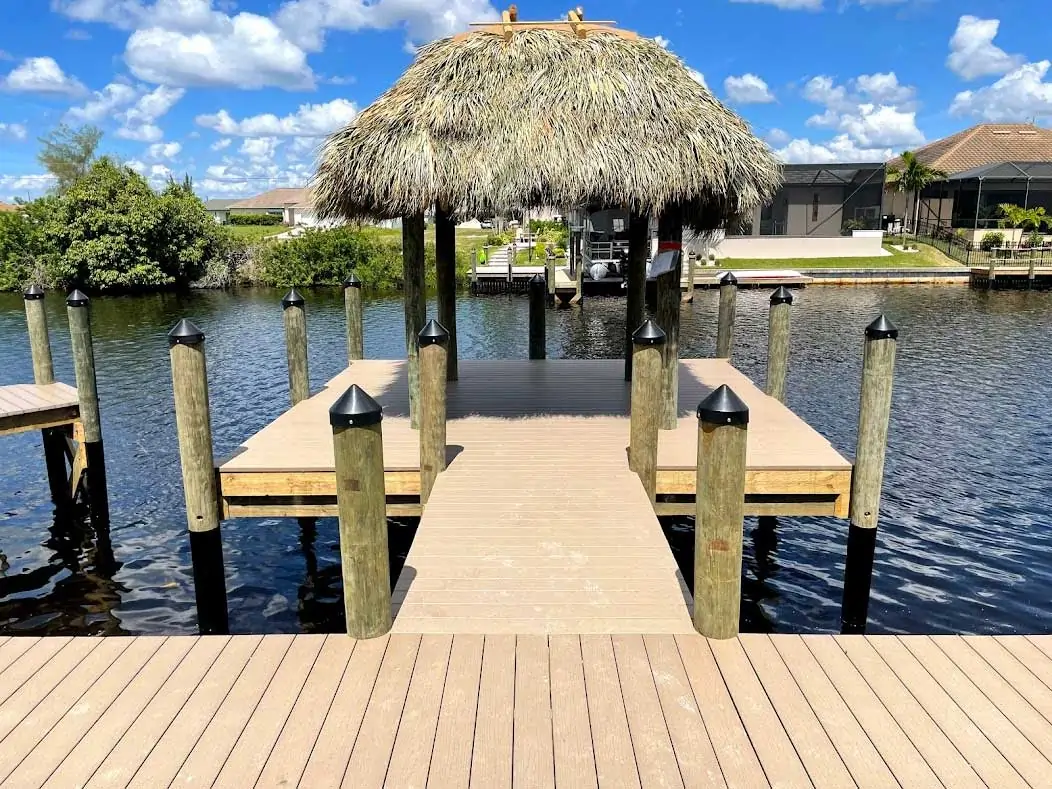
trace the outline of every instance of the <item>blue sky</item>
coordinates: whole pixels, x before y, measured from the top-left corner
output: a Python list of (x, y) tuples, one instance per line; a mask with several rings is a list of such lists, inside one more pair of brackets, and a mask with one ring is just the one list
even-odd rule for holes
[[(37, 138), (60, 122), (97, 124), (105, 133), (101, 147), (160, 184), (170, 174), (190, 173), (203, 197), (252, 195), (274, 186), (301, 185), (312, 170), (313, 152), (325, 134), (347, 122), (388, 87), (412, 60), (413, 47), (495, 16), (504, 6), (481, 0), (33, 0), (8, 0), (0, 33), (0, 200), (36, 196), (49, 187), (36, 162)], [(982, 121), (1048, 121), (1052, 114), (1052, 42), (1044, 16), (1020, 1), (918, 0), (608, 0), (584, 3), (587, 18), (616, 20), (621, 26), (658, 39), (698, 72), (717, 96), (744, 116), (785, 161), (819, 162), (880, 159)], [(564, 18), (569, 1), (519, 0), (521, 19)]]

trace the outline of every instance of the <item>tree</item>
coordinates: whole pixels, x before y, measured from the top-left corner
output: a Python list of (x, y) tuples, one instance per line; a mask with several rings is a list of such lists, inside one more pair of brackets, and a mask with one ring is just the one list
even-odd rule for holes
[(919, 202), (921, 192), (928, 186), (947, 177), (945, 172), (928, 166), (919, 160), (913, 152), (907, 150), (901, 154), (902, 168), (889, 167), (887, 171), (886, 188), (890, 190), (913, 195), (913, 230), (916, 235), (919, 220)]
[(1042, 226), (1052, 227), (1052, 216), (1048, 216), (1044, 207), (1037, 207), (1026, 209), (1016, 205), (1007, 203), (998, 205), (998, 212), (1003, 218), (999, 224), (1003, 227), (1017, 228), (1034, 233), (1039, 232)]
[(102, 133), (97, 127), (86, 125), (74, 129), (65, 124), (61, 124), (44, 137), (39, 139), (42, 147), (37, 158), (41, 165), (56, 178), (56, 191), (61, 194), (66, 192), (78, 179), (86, 175), (95, 159), (96, 152)]

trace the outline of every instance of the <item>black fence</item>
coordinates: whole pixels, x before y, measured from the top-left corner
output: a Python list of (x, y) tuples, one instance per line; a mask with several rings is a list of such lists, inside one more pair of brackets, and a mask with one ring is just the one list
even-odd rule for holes
[(1006, 242), (995, 245), (978, 245), (969, 241), (957, 231), (941, 224), (922, 222), (918, 223), (917, 234), (904, 233), (898, 237), (903, 244), (915, 241), (932, 246), (963, 265), (971, 267), (1052, 267), (1052, 245), (1046, 244), (1035, 246), (1028, 246), (1025, 240), (1020, 245)]

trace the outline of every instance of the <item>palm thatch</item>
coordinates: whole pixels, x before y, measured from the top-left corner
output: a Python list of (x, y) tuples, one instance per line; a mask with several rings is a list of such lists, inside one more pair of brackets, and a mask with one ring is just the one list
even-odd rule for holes
[(484, 30), (434, 42), (421, 50), (416, 60), (390, 90), (324, 143), (312, 186), (317, 215), (332, 219), (393, 218), (444, 206), (461, 216), (484, 216), (535, 207), (627, 206), (643, 212), (659, 212), (667, 203), (681, 203), (685, 223), (699, 230), (718, 228), (748, 213), (773, 195), (781, 180), (781, 170), (771, 152), (739, 116), (724, 107), (679, 59), (652, 40), (619, 31), (593, 31), (583, 38), (555, 29), (528, 26), (509, 38)]

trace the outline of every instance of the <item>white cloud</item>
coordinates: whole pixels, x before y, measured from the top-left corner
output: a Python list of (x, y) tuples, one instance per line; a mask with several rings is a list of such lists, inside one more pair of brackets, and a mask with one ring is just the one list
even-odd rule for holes
[(233, 139), (227, 138), (222, 138), (211, 145), (210, 149), (214, 151), (219, 151), (223, 150), (227, 148), (231, 145)]
[(101, 91), (94, 91), (91, 97), (81, 106), (70, 108), (66, 114), (67, 119), (77, 122), (88, 123), (97, 123), (114, 115), (118, 109), (128, 105), (137, 98), (140, 93), (133, 85), (121, 82), (116, 82), (106, 85)]
[(789, 133), (779, 128), (771, 128), (766, 136), (767, 142), (774, 146), (780, 146), (784, 145), (790, 141), (791, 137)]
[(732, 0), (732, 2), (741, 3), (747, 3), (771, 5), (783, 10), (798, 10), (817, 11), (822, 9), (823, 5), (823, 0)]
[(950, 42), (951, 51), (946, 62), (950, 69), (964, 79), (971, 80), (986, 75), (1002, 75), (1014, 70), (1023, 63), (1023, 57), (1016, 55), (1011, 55), (992, 43), (999, 30), (1000, 21), (996, 19), (982, 19), (969, 15), (960, 16), (957, 28)]
[(740, 104), (761, 103), (769, 103), (774, 101), (775, 97), (764, 80), (752, 73), (747, 73), (740, 76), (728, 76), (724, 82), (724, 88), (729, 100)]
[(213, 8), (211, 0), (156, 0), (152, 3), (135, 0), (51, 0), (52, 9), (73, 19), (84, 22), (103, 22), (122, 29), (131, 30), (144, 26), (154, 26), (183, 31), (207, 30), (214, 26), (217, 13)]
[(29, 93), (62, 96), (79, 96), (85, 92), (85, 88), (77, 79), (65, 73), (52, 57), (34, 57), (26, 59), (0, 81), (0, 87), (10, 92)]
[(847, 89), (843, 86), (837, 85), (832, 77), (823, 75), (811, 78), (805, 85), (802, 91), (803, 97), (811, 102), (824, 105), (835, 110), (847, 109), (851, 104), (847, 97)]
[(821, 143), (813, 142), (807, 139), (793, 139), (785, 146), (775, 151), (777, 157), (787, 163), (826, 164), (840, 162), (877, 162), (886, 161), (894, 155), (892, 148), (865, 148), (860, 146), (846, 134), (840, 134), (829, 140)]
[(1039, 62), (1025, 64), (990, 85), (975, 90), (958, 93), (950, 108), (950, 114), (958, 116), (972, 115), (992, 122), (1024, 121), (1039, 117), (1052, 116), (1052, 82), (1045, 81), (1051, 64), (1047, 59)]
[(895, 72), (867, 74), (861, 75), (854, 80), (854, 84), (859, 92), (875, 103), (900, 106), (911, 104), (916, 100), (916, 90), (913, 86), (903, 85), (899, 82)]
[(688, 72), (691, 78), (707, 89), (708, 86), (703, 73), (695, 69), (688, 67)]
[(151, 159), (172, 159), (180, 153), (182, 149), (181, 143), (172, 141), (174, 142), (156, 143), (149, 146), (146, 150), (146, 156)]
[(225, 109), (210, 115), (201, 115), (194, 118), (197, 124), (225, 135), (244, 136), (297, 136), (318, 137), (327, 135), (351, 122), (358, 112), (355, 104), (345, 99), (337, 99), (323, 104), (304, 104), (294, 113), (281, 117), (268, 113), (235, 120)]
[(283, 142), (275, 137), (246, 138), (239, 149), (239, 153), (243, 156), (247, 157), (251, 162), (258, 164), (268, 163), (272, 161), (279, 145)]
[(0, 175), (0, 197), (6, 201), (13, 201), (16, 197), (27, 198), (37, 197), (53, 187), (55, 183), (55, 178), (48, 174), (24, 174), (20, 175)]
[(14, 123), (6, 123), (0, 122), (0, 138), (7, 137), (19, 141), (23, 141), (27, 139), (28, 132), (27, 128), (24, 124)]
[(185, 94), (185, 89), (162, 86), (141, 95), (134, 104), (115, 116), (122, 125), (117, 131), (117, 137), (144, 142), (156, 142), (164, 135), (155, 122), (167, 113)]
[(669, 49), (671, 43), (670, 40), (663, 36), (659, 35), (654, 38), (655, 42), (661, 47), (665, 49)]

